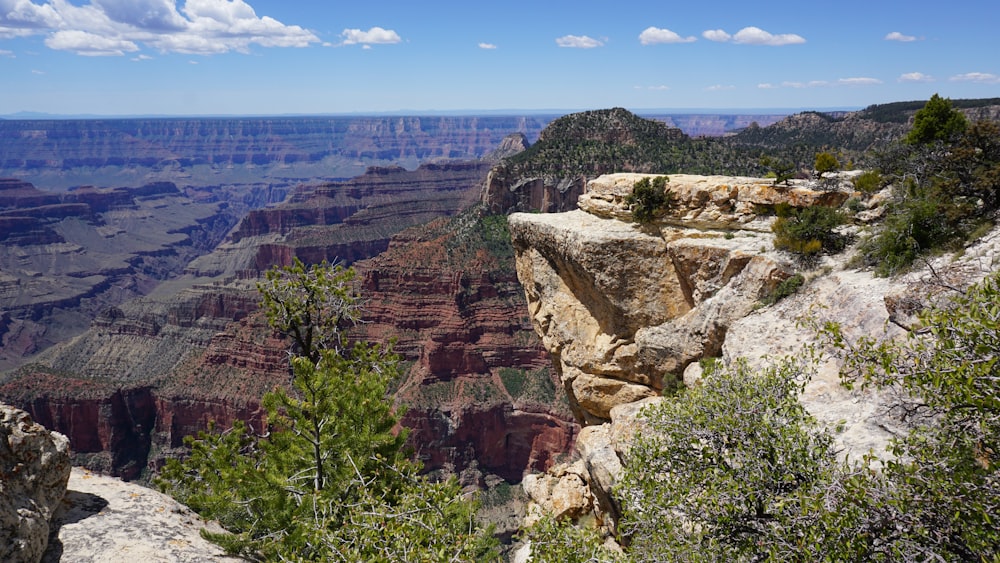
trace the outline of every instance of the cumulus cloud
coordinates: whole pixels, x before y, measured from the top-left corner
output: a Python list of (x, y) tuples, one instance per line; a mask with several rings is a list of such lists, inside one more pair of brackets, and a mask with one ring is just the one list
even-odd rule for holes
[(320, 40), (313, 32), (296, 25), (287, 25), (267, 16), (258, 16), (252, 7), (243, 0), (186, 0), (179, 12), (176, 0), (91, 0), (86, 4), (77, 6), (66, 0), (0, 0), (0, 37), (45, 34), (45, 44), (52, 49), (67, 50), (83, 55), (122, 55), (139, 50), (143, 46), (161, 51), (191, 54), (213, 54), (233, 51), (248, 52), (251, 46), (272, 47), (305, 47)]
[(83, 56), (121, 56), (128, 52), (138, 51), (139, 47), (132, 41), (102, 36), (80, 30), (68, 30), (54, 33), (44, 41), (47, 46), (52, 49), (73, 51)]
[(342, 45), (347, 45), (360, 44), (366, 46), (377, 44), (393, 44), (400, 43), (403, 39), (393, 30), (387, 30), (381, 27), (375, 26), (366, 31), (358, 29), (346, 29), (340, 34), (343, 39)]
[(586, 49), (604, 46), (604, 42), (587, 36), (567, 35), (556, 39), (556, 42), (559, 47), (574, 48), (582, 48)]
[(903, 34), (897, 31), (894, 31), (887, 34), (883, 39), (889, 41), (908, 42), (912, 42), (917, 40), (917, 37)]
[(658, 28), (651, 26), (640, 33), (639, 40), (642, 45), (664, 44), (683, 43), (696, 42), (696, 38), (692, 36), (687, 37), (683, 37), (673, 31), (663, 28)]
[(779, 46), (805, 43), (807, 41), (802, 37), (795, 34), (781, 34), (775, 35), (756, 27), (746, 27), (737, 32), (732, 38), (733, 42), (741, 44)]
[(761, 83), (756, 86), (760, 89), (775, 89), (779, 87), (775, 85), (770, 83)]
[(494, 50), (498, 48), (495, 44), (482, 42), (477, 45), (481, 49), (490, 50)]
[(971, 72), (950, 77), (950, 81), (971, 82), (990, 84), (996, 84), (1000, 83), (1000, 76), (994, 74), (977, 72)]
[(930, 76), (919, 72), (903, 73), (898, 79), (899, 82), (933, 82), (934, 78)]
[(703, 31), (702, 36), (706, 39), (718, 42), (731, 42), (739, 44), (756, 45), (780, 46), (806, 43), (806, 41), (802, 36), (795, 34), (773, 34), (757, 27), (750, 26), (741, 29), (733, 35), (732, 35), (721, 29), (709, 30)]
[(717, 29), (715, 30), (707, 30), (702, 33), (702, 37), (708, 40), (719, 42), (727, 42), (731, 40), (732, 36), (728, 33), (721, 29)]

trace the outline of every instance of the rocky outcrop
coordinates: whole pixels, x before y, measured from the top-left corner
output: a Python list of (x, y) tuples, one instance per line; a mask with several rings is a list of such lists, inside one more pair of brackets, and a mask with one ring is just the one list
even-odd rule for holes
[(59, 505), (52, 522), (53, 528), (48, 548), (41, 559), (42, 563), (69, 561), (76, 563), (126, 563), (139, 560), (196, 563), (207, 561), (243, 561), (238, 558), (226, 556), (224, 550), (201, 537), (202, 528), (216, 533), (224, 531), (217, 523), (204, 520), (188, 508), (169, 497), (145, 487), (127, 483), (79, 468), (73, 468), (69, 478), (66, 494)]
[[(671, 227), (726, 230), (741, 229), (769, 231), (771, 221), (758, 219), (773, 212), (775, 204), (784, 203), (799, 208), (814, 206), (838, 207), (851, 196), (850, 185), (836, 187), (841, 189), (820, 188), (815, 182), (807, 180), (791, 180), (786, 184), (775, 184), (772, 179), (743, 177), (670, 174), (666, 187), (672, 195), (672, 203), (666, 216), (660, 219), (660, 224)], [(625, 200), (637, 180), (648, 175), (629, 173), (606, 174), (588, 185), (587, 192), (579, 198), (580, 209), (596, 216), (631, 221), (632, 217)]]
[(0, 560), (12, 563), (34, 563), (39, 561), (49, 541), (50, 521), (65, 493), (70, 472), (69, 443), (65, 436), (48, 430), (33, 421), (26, 412), (0, 404)]
[(528, 211), (535, 210), (547, 213), (554, 213), (572, 210), (576, 207), (578, 198), (583, 194), (587, 179), (585, 176), (560, 177), (552, 176), (544, 176), (514, 177), (509, 171), (502, 168), (496, 168), (490, 171), (483, 188), (482, 203), (494, 213), (507, 213), (513, 211)]
[[(601, 526), (613, 533), (620, 507), (614, 497), (615, 485), (628, 455), (629, 440), (642, 426), (641, 407), (672, 385), (698, 384), (700, 358), (717, 357), (728, 363), (739, 357), (758, 367), (784, 356), (802, 357), (804, 344), (815, 340), (815, 328), (828, 320), (837, 321), (848, 338), (867, 336), (892, 338), (915, 326), (914, 313), (981, 278), (1000, 264), (1000, 229), (955, 255), (935, 258), (926, 267), (892, 280), (874, 278), (870, 272), (846, 270), (847, 256), (827, 257), (820, 268), (808, 273), (804, 289), (766, 308), (759, 300), (794, 267), (773, 250), (767, 220), (752, 213), (783, 201), (793, 205), (836, 205), (847, 196), (802, 185), (775, 189), (764, 179), (670, 176), (677, 204), (662, 221), (644, 227), (619, 220), (630, 218), (621, 198), (636, 176), (613, 175), (593, 181), (578, 211), (552, 216), (519, 214), (511, 217), (511, 229), (532, 321), (550, 354), (577, 415), (585, 425), (575, 443), (579, 461), (524, 480), (535, 505), (528, 511), (544, 510)], [(903, 429), (887, 410), (890, 399), (872, 391), (849, 391), (840, 385), (838, 360), (826, 356), (817, 365), (801, 396), (802, 403), (822, 423), (835, 430), (842, 456), (857, 459), (870, 452), (883, 453), (890, 438)], [(588, 485), (589, 494), (571, 494), (581, 482)]]
[(797, 206), (819, 203), (836, 204), (847, 197), (802, 188), (774, 189), (767, 180), (714, 177), (682, 177), (668, 185), (679, 201), (671, 217), (650, 229), (612, 218), (629, 214), (623, 204), (625, 185), (630, 187), (639, 176), (616, 173), (591, 182), (578, 210), (562, 214), (517, 214), (511, 217), (511, 233), (517, 253), (518, 275), (524, 287), (533, 324), (550, 354), (579, 421), (594, 424), (608, 419), (612, 407), (655, 395), (678, 384), (686, 366), (702, 357), (718, 355), (731, 324), (751, 312), (762, 298), (793, 273), (794, 267), (772, 250), (767, 224), (752, 212), (760, 206), (784, 202)]

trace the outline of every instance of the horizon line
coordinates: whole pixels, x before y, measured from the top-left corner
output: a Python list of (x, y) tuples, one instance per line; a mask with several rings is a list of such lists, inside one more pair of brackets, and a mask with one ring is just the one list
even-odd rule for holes
[[(379, 111), (268, 113), (227, 114), (223, 113), (189, 114), (93, 114), (89, 113), (69, 114), (29, 111), (21, 111), (0, 115), (0, 120), (39, 120), (144, 119), (197, 119), (284, 118), (327, 117), (437, 116), (479, 116), (486, 115), (505, 116), (528, 115), (565, 115), (595, 110), (591, 109), (566, 109), (545, 108), (541, 109), (511, 109), (411, 110), (407, 109)], [(788, 115), (812, 111), (824, 112), (857, 111), (865, 108), (856, 106), (835, 106), (831, 107), (776, 107), (766, 108), (758, 107), (736, 108), (731, 107), (709, 108), (648, 108), (628, 109), (633, 113), (640, 115), (655, 115), (659, 114), (678, 115)]]

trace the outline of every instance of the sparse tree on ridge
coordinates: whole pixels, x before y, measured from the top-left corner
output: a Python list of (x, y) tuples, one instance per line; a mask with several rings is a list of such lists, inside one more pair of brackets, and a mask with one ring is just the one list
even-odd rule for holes
[(960, 111), (953, 109), (949, 99), (940, 97), (936, 92), (928, 101), (923, 108), (915, 113), (913, 127), (905, 139), (906, 144), (917, 145), (924, 145), (936, 142), (949, 142), (965, 131), (968, 125), (968, 121)]

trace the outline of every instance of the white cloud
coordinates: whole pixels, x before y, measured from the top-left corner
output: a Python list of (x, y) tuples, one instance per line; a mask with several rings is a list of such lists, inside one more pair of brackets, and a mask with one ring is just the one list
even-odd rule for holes
[(994, 74), (977, 72), (971, 72), (950, 77), (949, 80), (951, 81), (974, 82), (988, 84), (1000, 84), (1000, 77)]
[(708, 40), (719, 42), (727, 42), (731, 40), (732, 36), (728, 33), (721, 29), (717, 29), (715, 30), (707, 30), (702, 33), (702, 37)]
[(847, 86), (865, 86), (882, 84), (883, 82), (879, 79), (867, 77), (851, 77), (849, 78), (842, 78), (834, 81), (820, 80), (814, 80), (806, 82), (796, 81), (785, 81), (778, 85), (770, 83), (761, 83), (756, 86), (760, 89), (792, 88), (796, 89)]
[(85, 56), (121, 56), (128, 52), (134, 52), (140, 49), (134, 42), (115, 38), (107, 37), (83, 31), (74, 30), (56, 32), (46, 39), (45, 43), (49, 48), (57, 50), (69, 50)]
[(480, 49), (489, 50), (493, 50), (497, 49), (497, 45), (490, 43), (481, 42), (477, 45)]
[(402, 41), (401, 37), (393, 30), (387, 30), (381, 27), (375, 26), (366, 31), (358, 29), (346, 29), (340, 34), (343, 39), (342, 45), (346, 45), (361, 44), (367, 46), (374, 44), (396, 44)]
[(320, 41), (314, 33), (299, 26), (284, 24), (268, 16), (258, 16), (252, 7), (243, 0), (185, 0), (179, 12), (175, 0), (91, 0), (86, 4), (77, 6), (66, 0), (0, 0), (0, 37), (46, 34), (46, 45), (53, 49), (68, 50), (84, 55), (121, 55), (138, 50), (140, 44), (162, 51), (192, 54), (210, 54), (234, 51), (249, 52), (250, 46), (273, 47), (304, 47)]
[(838, 79), (835, 84), (837, 85), (856, 86), (876, 85), (884, 83), (881, 80), (869, 77), (853, 77), (847, 78)]
[(756, 27), (751, 26), (743, 28), (732, 37), (733, 42), (740, 44), (758, 45), (779, 46), (805, 43), (807, 41), (802, 37), (795, 34), (783, 34), (775, 35)]
[(144, 54), (140, 54), (132, 58), (131, 60), (134, 61), (138, 62), (139, 61), (152, 60), (153, 57)]
[(0, 49), (0, 57), (16, 58), (13, 52), (8, 50), (4, 50)]
[(918, 37), (903, 34), (897, 31), (894, 31), (887, 34), (884, 38), (884, 40), (890, 41), (909, 42), (916, 41)]
[(736, 86), (730, 85), (726, 85), (716, 84), (718, 85), (713, 85), (705, 88), (706, 91), (719, 91), (734, 90)]
[(567, 35), (556, 39), (556, 42), (559, 47), (576, 48), (593, 48), (605, 45), (602, 41), (586, 36)]
[(694, 36), (684, 37), (668, 29), (657, 28), (651, 26), (640, 33), (639, 40), (642, 45), (664, 44), (683, 43), (695, 42), (697, 40)]
[(903, 73), (898, 79), (899, 82), (933, 82), (934, 78), (930, 76), (919, 72)]
[(34, 68), (31, 72), (33, 74), (40, 75), (44, 75), (47, 74), (43, 71), (35, 69)]

